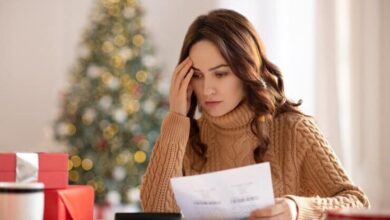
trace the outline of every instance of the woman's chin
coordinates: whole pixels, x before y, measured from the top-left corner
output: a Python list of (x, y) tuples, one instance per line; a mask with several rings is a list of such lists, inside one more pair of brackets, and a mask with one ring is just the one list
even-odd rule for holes
[(213, 109), (209, 110), (205, 109), (202, 110), (204, 111), (209, 115), (213, 117), (219, 117), (224, 115), (228, 112), (220, 111), (222, 110)]

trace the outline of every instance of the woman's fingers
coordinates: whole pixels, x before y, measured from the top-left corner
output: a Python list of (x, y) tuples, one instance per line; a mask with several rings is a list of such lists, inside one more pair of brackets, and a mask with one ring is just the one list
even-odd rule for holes
[(187, 104), (186, 113), (188, 114), (190, 107), (191, 103), (191, 99), (193, 91), (193, 89), (191, 85), (189, 84), (187, 88)]
[(286, 212), (287, 212), (289, 207), (288, 206), (284, 201), (277, 200), (275, 204), (275, 205), (268, 207), (260, 209), (255, 209), (255, 210), (251, 212), (250, 217), (251, 219), (262, 218), (268, 218), (277, 216), (281, 215)]
[(178, 77), (183, 70), (183, 69), (189, 65), (192, 65), (192, 62), (188, 56), (187, 58), (180, 63), (175, 69), (174, 73), (172, 77), (172, 82), (170, 83), (174, 83), (176, 82)]
[(171, 80), (170, 93), (176, 93), (179, 88), (180, 84), (181, 83), (177, 83), (177, 79), (180, 72), (187, 63), (190, 62), (189, 57), (188, 57), (183, 61), (176, 67), (174, 72), (173, 73)]
[(181, 84), (185, 77), (188, 73), (192, 65), (192, 62), (193, 61), (189, 60), (180, 71), (176, 74), (175, 78), (175, 82), (174, 83), (180, 87)]
[(189, 83), (190, 82), (193, 75), (194, 71), (192, 68), (185, 76), (180, 85), (180, 89), (181, 91), (179, 92), (186, 92), (188, 87)]
[(265, 208), (261, 209), (257, 209), (251, 212), (250, 217), (253, 218), (268, 218), (276, 216), (283, 214), (286, 210), (274, 207)]
[(187, 100), (190, 101), (193, 91), (193, 89), (191, 85), (189, 84), (187, 88)]
[[(182, 93), (181, 88), (184, 84), (188, 85), (189, 81), (192, 78), (187, 78), (188, 82), (183, 84), (184, 79), (185, 81), (186, 76), (188, 76), (192, 77), (193, 71), (193, 70), (189, 72), (190, 68), (192, 64), (192, 61), (189, 60), (178, 73), (174, 76), (175, 80), (174, 78), (173, 84), (171, 84), (171, 89), (172, 89), (175, 96), (180, 94)], [(185, 89), (184, 92), (183, 94), (185, 94)]]
[(190, 59), (189, 56), (181, 62), (177, 67), (177, 69), (176, 67), (177, 71), (180, 71), (184, 66)]
[(184, 115), (188, 113), (190, 103), (188, 100), (188, 96), (192, 95), (192, 91), (190, 87), (189, 89), (189, 84), (195, 70), (191, 69), (192, 63), (191, 59), (188, 57), (184, 61), (177, 66), (174, 73), (172, 77), (170, 91), (170, 111), (172, 111)]
[(173, 72), (171, 79), (171, 84), (172, 86), (174, 82), (178, 73), (189, 60), (189, 57), (186, 58), (186, 59), (181, 62), (181, 63), (176, 66)]

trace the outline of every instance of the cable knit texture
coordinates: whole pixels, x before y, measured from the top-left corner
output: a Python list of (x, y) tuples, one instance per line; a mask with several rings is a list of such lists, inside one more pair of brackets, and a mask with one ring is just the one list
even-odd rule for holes
[[(270, 132), (270, 143), (269, 148), (264, 157), (264, 161), (270, 161), (274, 193), (276, 197), (286, 197), (294, 200), (298, 208), (298, 219), (318, 219), (327, 210), (345, 207), (369, 207), (368, 199), (360, 189), (353, 184), (345, 173), (334, 153), (312, 118), (296, 113), (283, 113), (267, 125)], [(225, 115), (218, 117), (213, 117), (204, 113), (198, 121), (201, 140), (208, 146), (206, 163), (202, 162), (192, 149), (188, 143), (190, 127), (189, 118), (172, 112), (167, 113), (161, 127), (161, 133), (155, 144), (141, 187), (141, 197), (142, 205), (145, 211), (162, 212), (180, 212), (174, 198), (170, 183), (172, 177), (193, 175), (234, 168), (255, 164), (253, 152), (258, 145), (258, 138), (251, 132), (250, 123), (254, 116), (246, 104), (241, 104), (237, 108)]]

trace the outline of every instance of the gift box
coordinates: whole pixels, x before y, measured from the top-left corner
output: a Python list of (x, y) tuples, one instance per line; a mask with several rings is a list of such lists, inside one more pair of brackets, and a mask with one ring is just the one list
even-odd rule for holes
[(327, 211), (326, 214), (326, 220), (390, 220), (390, 210), (385, 210), (365, 209), (360, 209), (346, 208), (344, 209)]
[(68, 154), (62, 153), (21, 153), (13, 152), (11, 153), (0, 153), (0, 159), (1, 163), (0, 168), (0, 182), (43, 182), (46, 188), (66, 188), (68, 185)]
[(45, 197), (44, 216), (44, 220), (93, 220), (94, 191), (91, 186), (81, 185), (71, 185), (64, 189), (45, 189)]

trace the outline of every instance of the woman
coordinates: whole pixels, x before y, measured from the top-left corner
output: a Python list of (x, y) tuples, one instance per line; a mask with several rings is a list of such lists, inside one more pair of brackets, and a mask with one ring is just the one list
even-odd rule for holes
[[(345, 173), (329, 145), (319, 130), (312, 118), (301, 113), (297, 107), (301, 104), (288, 101), (285, 95), (282, 76), (278, 68), (267, 59), (264, 46), (252, 25), (243, 15), (231, 10), (219, 9), (197, 18), (191, 25), (185, 37), (179, 61), (172, 78), (170, 93), (170, 110), (162, 123), (160, 136), (156, 142), (141, 188), (141, 200), (145, 211), (168, 212), (179, 212), (170, 184), (171, 177), (192, 175), (239, 167), (267, 161), (270, 163), (276, 204), (271, 207), (253, 210), (249, 219), (313, 219), (320, 218), (326, 210), (344, 207), (369, 207), (368, 199), (358, 187), (354, 186)], [(197, 106), (201, 113), (201, 117), (197, 121), (194, 117)]]

